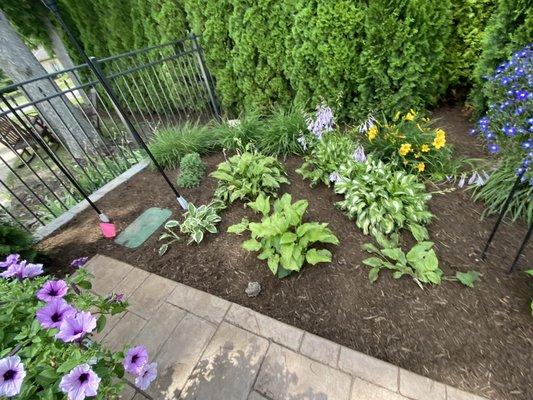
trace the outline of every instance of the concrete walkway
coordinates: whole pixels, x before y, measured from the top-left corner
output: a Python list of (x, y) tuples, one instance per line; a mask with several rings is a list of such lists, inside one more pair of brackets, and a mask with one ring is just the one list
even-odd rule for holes
[[(217, 297), (161, 277), (104, 256), (97, 255), (85, 266), (94, 276), (93, 291), (104, 296), (111, 292), (124, 293), (130, 304), (129, 311), (109, 319), (106, 329), (95, 338), (116, 351), (126, 345), (145, 344), (152, 359), (158, 363), (158, 377), (147, 392), (153, 399), (216, 400), (481, 400), (482, 398), (464, 392), (339, 345)], [(144, 400), (145, 396), (128, 387), (122, 397), (127, 400)]]

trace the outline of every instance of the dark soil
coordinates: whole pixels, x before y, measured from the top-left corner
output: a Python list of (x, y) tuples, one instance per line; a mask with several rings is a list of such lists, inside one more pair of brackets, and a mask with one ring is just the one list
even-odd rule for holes
[[(478, 255), (494, 222), (494, 218), (479, 220), (484, 206), (471, 201), (469, 193), (461, 191), (435, 195), (430, 203), (431, 210), (438, 218), (428, 226), (445, 275), (450, 278), (458, 271), (476, 270), (483, 274), (473, 290), (453, 281), (444, 281), (440, 286), (421, 289), (409, 277), (395, 280), (385, 271), (374, 285), (367, 278), (368, 269), (360, 262), (367, 256), (361, 249), (361, 244), (371, 241), (333, 204), (341, 198), (322, 185), (312, 189), (294, 171), (302, 162), (297, 158), (290, 158), (285, 162), (291, 185), (282, 188), (296, 199), (306, 198), (309, 202), (307, 221), (328, 222), (342, 243), (333, 250), (333, 262), (329, 265), (305, 266), (301, 273), (282, 280), (275, 278), (263, 262), (240, 247), (243, 237), (225, 233), (228, 226), (241, 220), (244, 215), (256, 218), (238, 202), (222, 213), (221, 234), (207, 236), (200, 246), (187, 246), (187, 237), (173, 245), (163, 257), (158, 256), (157, 233), (137, 250), (129, 250), (101, 238), (94, 213), (86, 211), (58, 233), (42, 242), (41, 246), (54, 261), (54, 273), (64, 273), (72, 258), (100, 253), (233, 301), (285, 322), (360, 351), (445, 383), (494, 399), (533, 399), (532, 357), (533, 319), (529, 312), (529, 302), (533, 293), (533, 280), (521, 272), (506, 273), (526, 230), (523, 223), (501, 226), (486, 262), (478, 261)], [(181, 214), (172, 194), (155, 172), (144, 171), (99, 201), (100, 207), (114, 219), (121, 231), (149, 206), (173, 208), (176, 219)], [(482, 150), (467, 131), (470, 126), (459, 108), (440, 108), (435, 114), (459, 153), (474, 157), (482, 155)], [(200, 188), (183, 191), (187, 199), (196, 204), (207, 203), (215, 187), (215, 180), (207, 177)], [(257, 298), (249, 299), (244, 292), (249, 281), (259, 281), (264, 289)], [(531, 267), (533, 251), (530, 245), (521, 260), (521, 268)], [(224, 158), (218, 154), (204, 159), (209, 172)], [(429, 185), (429, 191), (444, 189)], [(168, 171), (175, 178), (175, 171)]]

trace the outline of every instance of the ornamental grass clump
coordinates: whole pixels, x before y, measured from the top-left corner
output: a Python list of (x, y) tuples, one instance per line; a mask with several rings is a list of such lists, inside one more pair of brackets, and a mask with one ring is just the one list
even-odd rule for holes
[(177, 185), (180, 187), (189, 188), (196, 187), (200, 184), (205, 171), (205, 168), (201, 159), (200, 155), (197, 153), (190, 153), (181, 158), (180, 164), (179, 175), (177, 179)]
[(347, 214), (350, 219), (354, 219), (357, 225), (365, 235), (389, 235), (404, 228), (409, 230), (417, 241), (422, 241), (428, 239), (428, 230), (424, 227), (434, 215), (428, 210), (427, 203), (432, 196), (426, 192), (424, 184), (420, 183), (417, 177), (402, 170), (395, 170), (394, 165), (375, 160), (370, 157), (366, 162), (348, 161), (338, 170), (334, 188), (335, 193), (344, 195), (344, 199), (336, 205)]
[(446, 141), (446, 132), (439, 128), (433, 128), (429, 119), (422, 117), (412, 109), (403, 115), (398, 111), (390, 123), (386, 121), (382, 123), (375, 121), (366, 125), (361, 131), (366, 152), (384, 161), (396, 163), (400, 167), (411, 173), (427, 175), (437, 180), (442, 180), (448, 175), (454, 175), (457, 171), (457, 164), (451, 162), (452, 148)]
[(132, 375), (138, 388), (145, 390), (157, 375), (155, 363), (149, 363), (148, 354), (143, 346), (130, 349), (125, 356), (123, 351), (114, 352), (91, 340), (91, 335), (104, 329), (108, 316), (126, 311), (127, 305), (122, 294), (112, 293), (105, 298), (80, 289), (91, 289), (90, 274), (82, 267), (78, 258), (75, 268), (79, 268), (74, 276), (58, 279), (43, 276), (43, 265), (29, 263), (16, 254), (12, 254), (0, 263), (0, 318), (2, 322), (0, 332), (0, 397), (15, 397), (22, 400), (46, 399), (55, 400), (63, 399), (82, 400), (88, 397), (102, 399), (118, 399), (124, 386), (120, 381), (126, 371)]

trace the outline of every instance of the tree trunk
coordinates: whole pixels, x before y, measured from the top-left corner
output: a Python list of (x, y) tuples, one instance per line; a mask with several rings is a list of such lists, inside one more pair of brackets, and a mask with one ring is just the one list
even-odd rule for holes
[[(45, 122), (70, 150), (76, 158), (84, 158), (84, 151), (92, 154), (95, 150), (91, 142), (97, 144), (99, 139), (95, 129), (70, 102), (66, 96), (59, 96), (52, 99), (40, 102), (34, 105)], [(43, 76), (47, 74), (45, 70), (34, 56), (26, 45), (18, 35), (2, 11), (0, 9), (0, 69), (16, 84), (32, 78)], [(53, 81), (49, 79), (41, 79), (41, 80), (23, 85), (28, 98), (33, 101), (37, 101), (45, 97), (57, 94), (59, 90)]]

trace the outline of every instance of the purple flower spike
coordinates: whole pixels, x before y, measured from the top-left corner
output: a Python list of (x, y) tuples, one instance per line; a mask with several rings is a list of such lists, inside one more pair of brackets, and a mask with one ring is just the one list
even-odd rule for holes
[(354, 161), (361, 163), (366, 162), (366, 158), (367, 159), (365, 154), (364, 149), (362, 146), (358, 146), (352, 155)]
[(13, 356), (9, 356), (0, 360), (0, 396), (11, 397), (15, 396), (20, 393), (21, 388), (26, 372), (19, 356), (15, 355)]
[(7, 270), (1, 273), (0, 276), (7, 278), (13, 277), (22, 280), (26, 278), (32, 278), (39, 275), (43, 273), (42, 264), (36, 264), (28, 263), (25, 261), (20, 262), (22, 263), (17, 264), (13, 264), (7, 268)]
[(15, 264), (19, 263), (20, 259), (20, 255), (18, 254), (11, 254), (2, 262), (0, 262), (0, 268), (7, 268), (12, 265)]
[(52, 280), (45, 282), (41, 289), (37, 293), (37, 298), (42, 301), (48, 302), (52, 300), (57, 298), (61, 298), (65, 296), (68, 290), (68, 284), (63, 280)]
[(135, 384), (139, 389), (143, 390), (147, 390), (152, 381), (156, 379), (157, 375), (157, 363), (153, 363), (143, 365), (145, 366), (141, 369), (140, 373), (135, 380)]
[(68, 316), (64, 318), (59, 327), (59, 332), (56, 336), (57, 339), (60, 339), (65, 342), (81, 341), (86, 334), (92, 332), (96, 327), (97, 319), (88, 312), (79, 312), (74, 316)]
[(62, 298), (56, 298), (51, 300), (43, 307), (37, 311), (36, 316), (42, 327), (46, 329), (56, 328), (59, 329), (63, 320), (69, 317), (74, 317), (76, 314), (76, 310), (71, 306)]
[(72, 369), (67, 375), (62, 378), (59, 386), (62, 392), (67, 394), (69, 400), (83, 400), (87, 397), (97, 396), (99, 386), (101, 379), (91, 368), (88, 364), (82, 364)]
[(129, 349), (126, 355), (123, 363), (125, 371), (133, 375), (138, 376), (145, 365), (148, 361), (148, 352), (144, 346), (137, 346)]
[(87, 257), (82, 257), (73, 260), (70, 265), (72, 267), (77, 269), (82, 267), (85, 265), (89, 258)]

